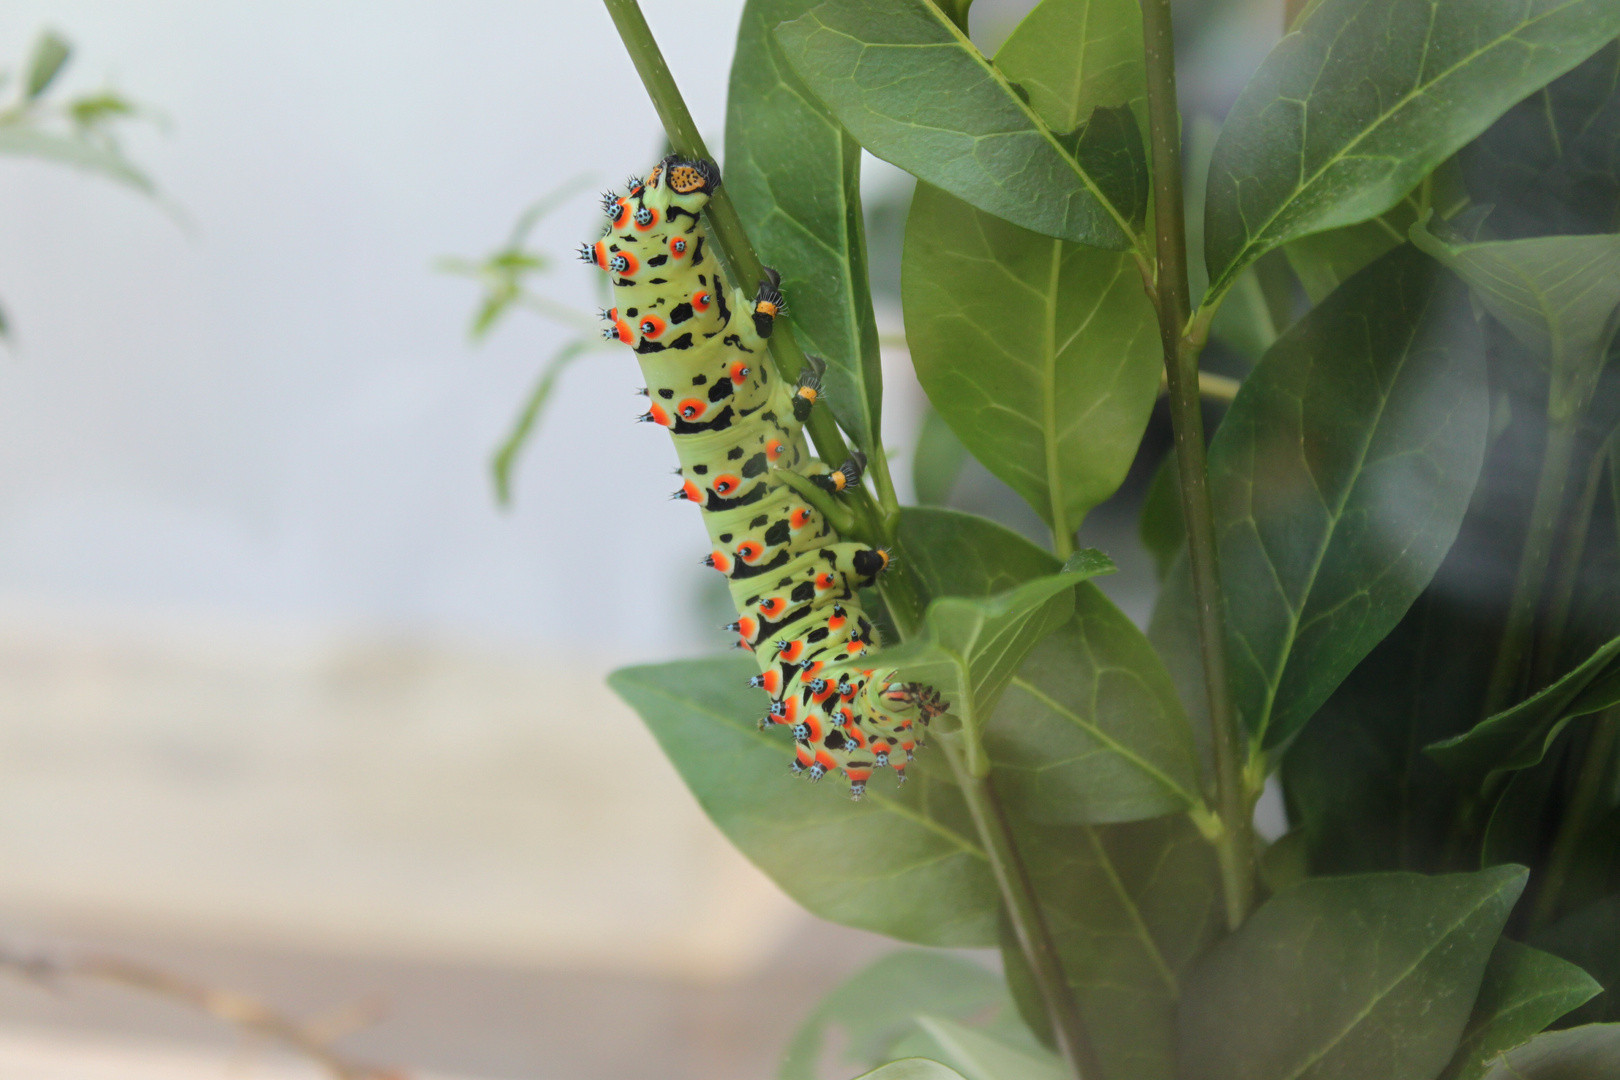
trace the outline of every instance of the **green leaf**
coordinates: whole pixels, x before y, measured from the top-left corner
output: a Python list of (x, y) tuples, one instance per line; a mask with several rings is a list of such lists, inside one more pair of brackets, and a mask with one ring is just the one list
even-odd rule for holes
[(69, 61), (72, 51), (71, 45), (55, 33), (47, 30), (37, 38), (27, 63), (24, 78), (24, 97), (30, 101), (37, 100), (49, 87)]
[(860, 803), (789, 776), (790, 744), (757, 726), (768, 699), (746, 684), (758, 667), (745, 657), (622, 669), (610, 676), (609, 685), (639, 713), (712, 821), (748, 857), (799, 903), (822, 918), (920, 944), (960, 947), (993, 944), (1000, 896), (967, 810), (943, 760), (925, 750), (907, 771), (908, 781), (901, 789), (875, 782)]
[(1129, 256), (1043, 237), (976, 210), (939, 189), (919, 183), (912, 203), (905, 240), (902, 296), (913, 363), (933, 406), (974, 456), (1022, 496), (1058, 535), (1073, 535), (1087, 512), (1115, 491), (1128, 471), (1158, 392), (1159, 346), (1154, 313), (1142, 290), (1140, 274)]
[(1304, 23), (1276, 46), (1231, 109), (1212, 159), (1205, 217), (1205, 253), (1214, 297), (1224, 293), (1242, 269), (1263, 253), (1297, 237), (1366, 220), (1391, 208), (1427, 174), (1520, 99), (1575, 66), (1620, 32), (1620, 7), (1606, 0), (1532, 0), (1511, 6), (1493, 0), (1323, 0)]
[(777, 1080), (816, 1080), (829, 1037), (836, 1031), (842, 1050), (840, 1062), (853, 1066), (873, 1066), (894, 1057), (895, 1046), (916, 1030), (916, 1017), (921, 1013), (967, 1020), (993, 1011), (1010, 1012), (1012, 1004), (1003, 981), (981, 965), (953, 955), (907, 950), (886, 955), (833, 989), (801, 1025), (777, 1074)]
[(1620, 692), (1620, 679), (1605, 678), (1592, 696), (1582, 696), (1620, 653), (1620, 636), (1601, 647), (1573, 670), (1525, 701), (1485, 719), (1467, 733), (1427, 746), (1427, 752), (1466, 788), (1493, 785), (1499, 775), (1536, 765), (1570, 718), (1603, 709), (1614, 702), (1608, 698), (1611, 690)]
[(1620, 1073), (1620, 1024), (1594, 1024), (1537, 1036), (1528, 1043), (1508, 1053), (1495, 1063), (1485, 1075), (1486, 1080), (1611, 1080)]
[(855, 1080), (966, 1080), (961, 1075), (943, 1064), (923, 1058), (909, 1058), (887, 1064), (875, 1070), (861, 1075)]
[(912, 470), (914, 491), (919, 504), (945, 506), (968, 458), (967, 449), (936, 410), (929, 408), (924, 415), (915, 447)]
[(1580, 65), (1512, 107), (1459, 155), (1463, 175), (1474, 200), (1494, 207), (1489, 220), (1494, 233), (1512, 237), (1613, 232), (1620, 228), (1620, 93), (1620, 43), (1612, 41)]
[[(1095, 586), (1085, 582), (1074, 591), (1073, 616), (1032, 649), (1011, 680), (985, 730), (985, 747), (996, 770), (996, 783), (1016, 812), (1032, 820), (1054, 823), (1122, 822), (1182, 811), (1202, 803), (1192, 736), (1169, 677), (1145, 637)], [(986, 596), (1057, 571), (1057, 559), (1002, 526), (964, 513), (908, 509), (903, 514), (900, 538), (925, 586), (934, 595)]]
[[(1106, 1076), (1142, 1080), (1171, 1080), (1176, 1077), (1175, 1014), (1191, 965), (1224, 930), (1218, 869), (1212, 847), (1198, 834), (1185, 814), (1122, 825), (1054, 828), (1025, 827), (1018, 836), (1022, 850), (1039, 854), (1026, 859), (1049, 925)], [(1028, 988), (1020, 952), (1004, 931), (1003, 958), (1010, 984), (1031, 1027), (1037, 1026), (1039, 1006), (1019, 990)]]
[(1481, 304), (1537, 357), (1550, 359), (1553, 375), (1554, 408), (1580, 409), (1595, 389), (1614, 331), (1610, 319), (1620, 302), (1620, 235), (1560, 236), (1454, 245), (1440, 240), (1427, 230), (1425, 219), (1411, 228), (1412, 242), (1466, 280)]
[(783, 290), (789, 301), (794, 331), (806, 351), (827, 359), (826, 400), (837, 420), (859, 447), (874, 455), (881, 450), (882, 375), (878, 337), (871, 301), (860, 191), (860, 147), (795, 74), (771, 30), (780, 23), (804, 15), (818, 0), (749, 0), (743, 11), (731, 73), (727, 107), (725, 184), (762, 261), (781, 270)]
[(491, 469), (498, 505), (510, 506), (512, 478), (518, 456), (533, 434), (541, 414), (562, 373), (578, 358), (597, 346), (591, 339), (577, 339), (566, 344), (554, 354), (542, 370), (541, 376), (525, 401), (512, 427), (492, 458)]
[(124, 158), (117, 150), (95, 142), (28, 127), (0, 126), (0, 154), (31, 157), (69, 165), (102, 175), (147, 194), (151, 194), (156, 190), (151, 180)]
[[(1033, 233), (975, 208), (937, 187), (919, 183), (908, 218), (902, 279), (907, 332), (915, 368), (935, 407), (974, 456), (1022, 495), (1058, 534), (1071, 536), (1089, 510), (1115, 491), (1124, 478), (1157, 395), (1159, 347), (1155, 317), (1133, 258)], [(996, 66), (1029, 93), (1031, 106), (1053, 131), (1075, 130), (1079, 155), (1133, 194), (1121, 204), (1129, 219), (1139, 223), (1146, 207), (1147, 171), (1142, 155), (1109, 157), (1108, 147), (1142, 146), (1129, 105), (1143, 99), (1140, 12), (1129, 0), (1045, 0), (1019, 26), (997, 55)], [(1051, 49), (1052, 41), (1073, 42), (1073, 48)], [(1102, 145), (1101, 158), (1087, 148)]]
[(1465, 1027), (1489, 957), (1528, 873), (1520, 867), (1428, 878), (1411, 874), (1380, 874), (1308, 880), (1271, 898), (1236, 932), (1204, 957), (1190, 977), (1178, 1019), (1182, 1080), (1427, 1080), (1447, 1064)]
[(1068, 1080), (1070, 1073), (1060, 1058), (1039, 1047), (1017, 1047), (1009, 1045), (991, 1035), (943, 1017), (921, 1016), (917, 1021), (945, 1051), (944, 1056), (969, 1080)]
[(782, 24), (776, 32), (789, 63), (865, 149), (979, 209), (1043, 235), (1118, 250), (1133, 247), (1139, 239), (1129, 217), (1116, 206), (1130, 198), (1105, 190), (1009, 83), (1008, 78), (977, 51), (962, 32), (927, 0), (826, 0), (799, 19)]
[[(1461, 288), (1411, 248), (1404, 246), (1363, 270), (1283, 335), (1245, 381), (1210, 447), (1209, 468), (1225, 588), (1245, 602), (1228, 607), (1228, 628), (1233, 702), (1249, 731), (1268, 748), (1296, 733), (1352, 669), (1395, 625), (1427, 584), (1455, 538), (1478, 478), (1487, 436), (1488, 398), (1482, 347)], [(1184, 602), (1170, 590), (1160, 606)]]
[(1578, 967), (1552, 955), (1503, 938), (1499, 940), (1488, 962), (1472, 1013), (1451, 1063), (1438, 1080), (1476, 1080), (1484, 1074), (1488, 1061), (1522, 1043), (1601, 991), (1603, 987)]

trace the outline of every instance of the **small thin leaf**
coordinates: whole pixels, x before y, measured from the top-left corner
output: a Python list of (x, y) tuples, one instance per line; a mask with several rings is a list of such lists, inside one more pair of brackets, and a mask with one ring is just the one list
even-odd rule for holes
[(73, 50), (70, 43), (53, 32), (48, 30), (40, 34), (34, 45), (27, 63), (24, 79), (24, 96), (29, 101), (37, 100), (50, 86), (69, 61)]
[(917, 1022), (945, 1049), (947, 1059), (969, 1080), (1065, 1080), (1070, 1074), (1060, 1058), (1040, 1048), (1014, 1047), (986, 1033), (942, 1017), (920, 1016)]
[(574, 360), (595, 347), (595, 343), (587, 339), (578, 339), (564, 345), (546, 364), (539, 379), (527, 398), (506, 438), (501, 443), (491, 461), (491, 468), (498, 504), (504, 507), (511, 504), (511, 484), (517, 458), (534, 433), (543, 410), (561, 375)]
[(861, 1075), (855, 1080), (966, 1080), (961, 1075), (943, 1064), (925, 1058), (908, 1058), (887, 1064), (875, 1070)]
[(102, 175), (149, 195), (156, 191), (153, 182), (115, 149), (92, 141), (27, 127), (0, 127), (0, 154), (31, 157), (69, 165)]
[[(1608, 679), (1608, 669), (1620, 652), (1620, 636), (1598, 649), (1573, 670), (1525, 701), (1483, 720), (1469, 732), (1428, 746), (1427, 753), (1467, 788), (1493, 784), (1499, 775), (1536, 765), (1571, 718), (1607, 708), (1611, 690), (1620, 694), (1620, 679)], [(1597, 691), (1588, 697), (1583, 692), (1596, 683)]]

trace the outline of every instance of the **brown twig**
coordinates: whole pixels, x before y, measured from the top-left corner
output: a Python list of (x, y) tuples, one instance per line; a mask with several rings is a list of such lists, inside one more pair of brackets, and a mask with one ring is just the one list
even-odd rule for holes
[(193, 982), (170, 972), (115, 956), (90, 954), (70, 957), (18, 952), (0, 948), (0, 966), (32, 981), (48, 984), (67, 979), (81, 979), (121, 986), (178, 1001), (237, 1028), (277, 1044), (315, 1062), (336, 1080), (406, 1080), (404, 1072), (351, 1061), (331, 1048), (332, 1041), (377, 1019), (376, 1007), (344, 1010), (341, 1018), (318, 1023), (301, 1023), (246, 995)]

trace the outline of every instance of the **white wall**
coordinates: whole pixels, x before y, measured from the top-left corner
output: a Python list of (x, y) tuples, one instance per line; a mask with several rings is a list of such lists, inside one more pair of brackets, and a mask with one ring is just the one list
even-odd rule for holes
[[(133, 130), (127, 144), (190, 223), (189, 231), (141, 197), (54, 166), (0, 158), (0, 289), (21, 347), (0, 360), (0, 601), (11, 605), (184, 610), (295, 622), (375, 624), (430, 633), (538, 639), (643, 659), (683, 649), (688, 623), (678, 610), (700, 582), (701, 523), (666, 498), (672, 453), (661, 433), (634, 425), (636, 372), (628, 356), (597, 355), (574, 369), (520, 476), (514, 513), (494, 508), (485, 463), (543, 359), (569, 332), (520, 316), (476, 351), (463, 338), (475, 288), (429, 269), (439, 254), (480, 254), (496, 246), (527, 202), (582, 170), (611, 185), (651, 162), (661, 139), (655, 116), (600, 4), (585, 0), (429, 3), (166, 3), (13, 2), (0, 11), (0, 51), (19, 58), (40, 25), (54, 26), (79, 45), (68, 88), (111, 84), (168, 117), (168, 131)], [(719, 146), (730, 35), (701, 28), (734, 25), (739, 0), (651, 0), (644, 6), (701, 123)], [(589, 190), (541, 226), (537, 241), (560, 257), (547, 289), (589, 309), (592, 281), (570, 250), (598, 224)]]

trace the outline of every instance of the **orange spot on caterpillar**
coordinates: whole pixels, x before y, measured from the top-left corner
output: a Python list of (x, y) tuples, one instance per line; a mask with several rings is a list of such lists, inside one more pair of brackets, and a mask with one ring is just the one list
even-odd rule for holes
[(817, 660), (810, 663), (804, 667), (802, 677), (807, 679), (815, 676), (821, 671), (824, 666), (822, 661)]
[(830, 771), (836, 767), (836, 763), (829, 753), (824, 750), (818, 750), (815, 755), (815, 763), (822, 766), (825, 770)]
[(771, 301), (765, 300), (761, 300), (756, 304), (755, 313), (764, 315), (774, 318), (779, 314), (779, 306)]
[(763, 686), (769, 694), (774, 696), (778, 691), (780, 687), (780, 675), (779, 670), (774, 667), (763, 674)]
[(702, 498), (700, 490), (692, 480), (687, 480), (682, 487), (682, 492), (687, 500), (698, 503), (702, 502)]
[(751, 641), (756, 637), (758, 630), (758, 625), (752, 617), (746, 616), (742, 616), (737, 620), (738, 630), (742, 637), (746, 640)]
[(803, 507), (799, 507), (794, 510), (790, 517), (790, 527), (795, 531), (802, 529), (811, 521), (812, 517), (811, 511), (807, 508)]
[(622, 343), (628, 345), (633, 344), (634, 335), (629, 325), (621, 319), (617, 319), (614, 324), (617, 339)]
[(690, 301), (694, 309), (698, 312), (706, 312), (712, 304), (712, 298), (708, 292), (704, 291), (699, 291), (693, 295)]
[(779, 440), (772, 439), (767, 442), (765, 450), (768, 460), (773, 462), (779, 459), (785, 451), (785, 445)]
[(639, 268), (639, 262), (634, 255), (625, 251), (619, 251), (608, 257), (603, 265), (605, 269), (623, 276), (633, 275)]
[(623, 228), (627, 222), (631, 213), (628, 198), (619, 198), (615, 204), (616, 211), (612, 219), (612, 226), (616, 229)]
[(681, 401), (677, 407), (677, 411), (682, 419), (690, 421), (700, 417), (707, 411), (707, 403), (699, 399), (689, 398)]
[(835, 586), (837, 581), (835, 575), (830, 572), (824, 572), (816, 576), (815, 585), (818, 590), (823, 591), (829, 590)]
[(715, 479), (712, 488), (716, 494), (722, 497), (729, 497), (735, 494), (741, 487), (741, 481), (739, 477), (729, 474), (723, 474)]
[(795, 640), (790, 642), (779, 642), (778, 654), (783, 661), (794, 664), (804, 652), (804, 641)]
[[(683, 258), (688, 248), (688, 242), (684, 236), (671, 237), (669, 244), (669, 251), (672, 257), (678, 259)], [(705, 297), (704, 307), (697, 310), (702, 310), (707, 307), (707, 294), (699, 294)], [(694, 298), (694, 306), (697, 306)]]
[(659, 215), (656, 209), (650, 207), (642, 206), (633, 215), (635, 228), (639, 231), (647, 231), (655, 227), (659, 220)]
[(746, 563), (753, 563), (763, 552), (763, 547), (759, 542), (750, 540), (739, 544), (736, 550), (736, 556)]
[(796, 392), (796, 396), (804, 399), (813, 405), (817, 401), (818, 395), (817, 389), (812, 385), (806, 385), (798, 388)]
[(640, 331), (645, 337), (655, 339), (661, 335), (667, 327), (664, 320), (658, 316), (649, 314), (643, 317), (639, 324)]
[(656, 424), (667, 427), (671, 426), (669, 415), (659, 404), (654, 403), (650, 406), (648, 414)]
[(730, 558), (723, 551), (715, 550), (712, 554), (705, 559), (706, 563), (722, 573), (729, 573), (731, 566)]
[(605, 271), (608, 269), (608, 261), (607, 246), (605, 241), (599, 241), (591, 246), (590, 250), (593, 260), (597, 266)]
[(751, 372), (750, 368), (744, 361), (737, 361), (732, 364), (729, 373), (729, 377), (734, 385), (740, 385), (745, 382)]
[(774, 619), (784, 613), (787, 608), (787, 601), (778, 595), (767, 599), (758, 605), (761, 614), (767, 618)]

